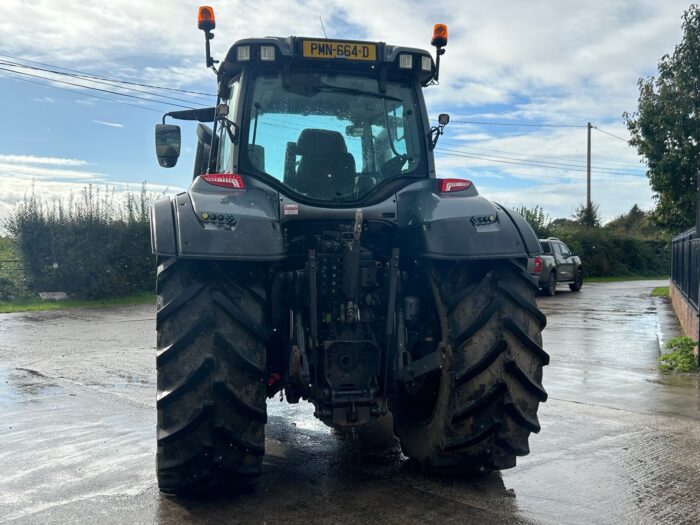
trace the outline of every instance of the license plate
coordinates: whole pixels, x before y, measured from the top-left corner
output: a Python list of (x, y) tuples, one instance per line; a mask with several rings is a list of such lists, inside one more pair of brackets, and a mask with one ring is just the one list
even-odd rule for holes
[(343, 59), (353, 60), (376, 61), (377, 56), (376, 44), (365, 44), (337, 41), (321, 41), (305, 40), (303, 43), (303, 57), (308, 58)]

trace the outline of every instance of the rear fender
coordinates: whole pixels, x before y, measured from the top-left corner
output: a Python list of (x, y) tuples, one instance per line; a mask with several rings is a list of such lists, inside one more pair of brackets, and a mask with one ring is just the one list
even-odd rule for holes
[(435, 259), (460, 260), (531, 257), (542, 253), (537, 236), (525, 220), (514, 211), (481, 197), (474, 187), (452, 194), (437, 194), (435, 179), (430, 179), (412, 185), (397, 194), (399, 234), (402, 255)]
[(153, 253), (160, 256), (175, 256), (186, 258), (233, 260), (272, 261), (284, 259), (286, 255), (278, 216), (277, 195), (268, 189), (251, 184), (243, 191), (215, 188), (197, 178), (188, 192), (154, 202), (151, 209), (151, 236)]

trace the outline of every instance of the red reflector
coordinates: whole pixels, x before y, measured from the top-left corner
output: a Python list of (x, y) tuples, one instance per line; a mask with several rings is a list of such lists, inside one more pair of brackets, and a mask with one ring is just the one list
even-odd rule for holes
[(461, 179), (438, 179), (438, 191), (442, 193), (461, 191), (467, 189), (472, 185), (472, 181)]
[(212, 185), (229, 188), (238, 189), (245, 189), (245, 184), (242, 177), (236, 174), (225, 174), (209, 174), (201, 175), (201, 178), (208, 183)]
[(535, 273), (541, 273), (543, 264), (542, 261), (543, 260), (539, 257), (536, 257), (534, 261), (534, 269)]

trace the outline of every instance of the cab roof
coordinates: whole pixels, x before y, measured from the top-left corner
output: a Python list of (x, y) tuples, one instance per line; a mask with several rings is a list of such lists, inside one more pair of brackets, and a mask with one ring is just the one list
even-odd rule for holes
[[(366, 71), (389, 70), (393, 73), (412, 75), (416, 77), (422, 85), (426, 85), (434, 77), (436, 69), (433, 59), (429, 52), (421, 49), (389, 45), (383, 42), (375, 42), (290, 36), (241, 39), (232, 45), (219, 69), (219, 80), (224, 82), (240, 73), (244, 67), (249, 65), (282, 69), (292, 65), (321, 67), (331, 70), (349, 70)], [(269, 50), (274, 47), (274, 52)]]

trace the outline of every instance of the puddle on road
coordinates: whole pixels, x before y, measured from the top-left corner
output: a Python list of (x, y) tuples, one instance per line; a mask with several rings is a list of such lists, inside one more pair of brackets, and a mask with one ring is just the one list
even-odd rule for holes
[(700, 390), (700, 376), (696, 373), (681, 374), (665, 373), (660, 373), (658, 379), (647, 379), (648, 382), (671, 387), (685, 388), (689, 388), (697, 390)]
[(14, 403), (35, 398), (42, 397), (54, 390), (59, 388), (59, 385), (53, 382), (41, 373), (35, 370), (24, 368), (9, 369), (5, 368), (0, 368), (0, 407), (4, 408)]

